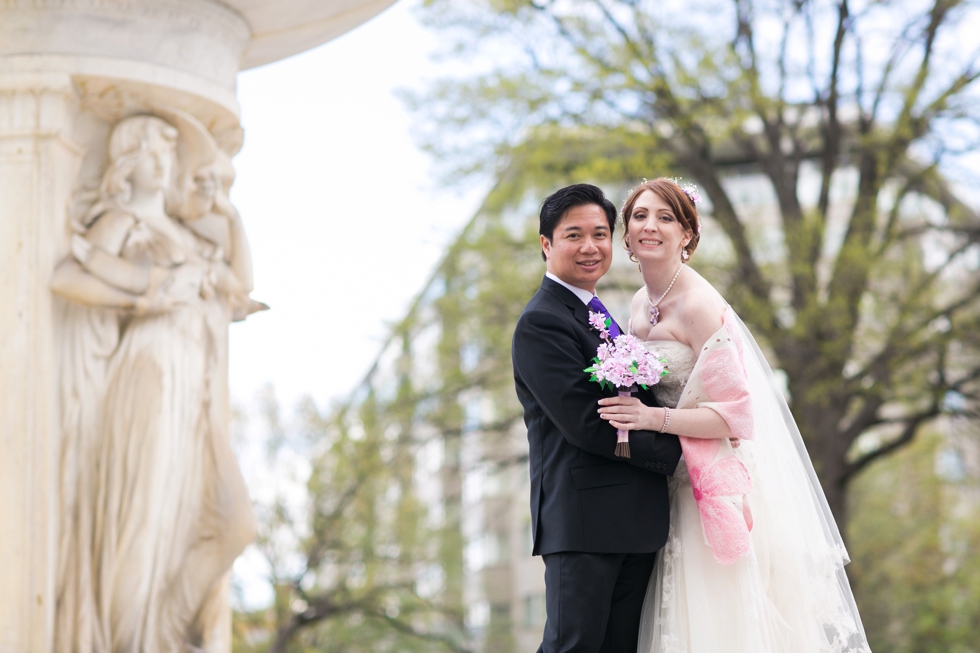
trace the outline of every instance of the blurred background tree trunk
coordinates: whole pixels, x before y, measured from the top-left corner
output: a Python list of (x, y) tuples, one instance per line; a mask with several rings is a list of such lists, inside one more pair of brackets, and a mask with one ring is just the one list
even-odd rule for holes
[[(711, 203), (702, 209), (711, 219), (702, 239), (726, 244), (701, 267), (769, 349), (772, 364), (785, 372), (792, 408), (841, 529), (847, 525), (847, 492), (853, 478), (873, 461), (910, 443), (923, 426), (945, 412), (976, 416), (980, 282), (977, 245), (980, 221), (962, 191), (975, 186), (977, 167), (971, 156), (977, 137), (978, 34), (963, 27), (980, 17), (975, 5), (945, 0), (930, 3), (810, 2), (760, 3), (743, 0), (672, 3), (638, 0), (557, 1), (553, 0), (430, 0), (422, 17), (445, 32), (453, 56), (470, 57), (479, 73), (437, 81), (428, 93), (407, 96), (417, 111), (422, 142), (444, 166), (448, 182), (479, 173), (510, 178), (512, 203), (574, 181), (633, 185), (642, 177), (682, 175), (700, 185)], [(774, 212), (763, 214), (732, 178), (734, 171), (759, 176)]]
[[(703, 240), (691, 264), (718, 288), (753, 330), (779, 374), (839, 525), (848, 533), (856, 593), (874, 650), (972, 652), (980, 589), (976, 523), (980, 520), (980, 223), (974, 206), (977, 188), (979, 8), (962, 2), (797, 2), (605, 0), (429, 0), (420, 15), (445, 33), (446, 48), (468, 71), (406, 98), (417, 110), (419, 135), (453, 185), (473, 176), (494, 179), (493, 189), (380, 351), (375, 366), (347, 402), (322, 412), (309, 404), (286, 426), (270, 401), (260, 425), (272, 469), (294, 469), (300, 491), (275, 493), (257, 502), (263, 531), (256, 547), (266, 562), (275, 604), (236, 615), (236, 651), (515, 651), (516, 590), (502, 586), (481, 618), (473, 585), (488, 578), (473, 560), (484, 532), (466, 532), (475, 502), (466, 486), (508, 469), (525, 476), (526, 444), (509, 361), (513, 326), (544, 273), (538, 254), (536, 212), (542, 198), (559, 186), (580, 181), (599, 183), (618, 201), (643, 177), (682, 175), (705, 191)], [(631, 266), (618, 266), (603, 282), (602, 294), (629, 297), (642, 281)], [(527, 507), (523, 487), (514, 482), (492, 505)], [(527, 595), (526, 631), (540, 626)], [(530, 557), (518, 544), (524, 533), (510, 535), (512, 555)], [(607, 301), (620, 318), (626, 302)]]

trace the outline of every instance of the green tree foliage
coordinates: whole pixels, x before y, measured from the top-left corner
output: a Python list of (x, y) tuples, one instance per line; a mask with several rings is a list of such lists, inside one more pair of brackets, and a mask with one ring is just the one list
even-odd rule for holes
[[(256, 546), (267, 562), (274, 601), (270, 608), (235, 614), (234, 652), (298, 653), (308, 651), (363, 653), (383, 651), (466, 651), (459, 635), (444, 625), (459, 620), (459, 603), (447, 607), (433, 584), (432, 569), (438, 570), (438, 551), (431, 545), (437, 533), (427, 525), (425, 509), (419, 501), (413, 479), (412, 447), (396, 413), (382, 424), (376, 417), (374, 397), (369, 393), (358, 403), (356, 416), (342, 410), (323, 416), (310, 401), (300, 408), (295, 426), (285, 426), (279, 416), (279, 407), (271, 396), (265, 398), (263, 431), (266, 447), (266, 465), (283, 472), (272, 499), (255, 501), (260, 526)], [(308, 464), (306, 484), (290, 485), (285, 470), (301, 468)]]
[(857, 573), (853, 576), (860, 608), (872, 650), (894, 653), (974, 653), (980, 649), (976, 636), (980, 615), (980, 563), (975, 553), (980, 547), (980, 477), (976, 468), (978, 450), (973, 442), (951, 440), (930, 429), (924, 436), (904, 450), (871, 466), (855, 483), (851, 552)]
[[(513, 211), (506, 208), (511, 190), (506, 179), (488, 197), (484, 207), (455, 242), (403, 320), (396, 325), (369, 375), (349, 400), (326, 416), (310, 405), (301, 408), (296, 427), (284, 427), (275, 402), (267, 398), (263, 429), (270, 466), (297, 464), (283, 455), (291, 448), (310, 463), (300, 503), (284, 485), (272, 500), (258, 504), (261, 530), (258, 546), (269, 562), (276, 603), (271, 609), (235, 615), (236, 653), (278, 651), (471, 651), (477, 646), (464, 624), (465, 603), (461, 587), (463, 536), (459, 516), (451, 511), (463, 509), (457, 482), (478, 467), (500, 469), (525, 463), (520, 407), (514, 395), (509, 351), (513, 325), (542, 275), (532, 203)], [(873, 465), (856, 482), (851, 546), (857, 594), (874, 650), (971, 652), (969, 638), (980, 594), (980, 568), (971, 553), (980, 543), (980, 469), (946, 480), (933, 473), (937, 449), (949, 448), (945, 440), (934, 434)], [(481, 650), (503, 653), (514, 650), (513, 625), (507, 612), (491, 610)], [(634, 268), (616, 264), (599, 289), (605, 299), (620, 292), (624, 306), (632, 293)], [(444, 463), (431, 468), (418, 454), (435, 443)], [(441, 489), (434, 501), (421, 490), (437, 475)], [(969, 430), (960, 439), (974, 443), (976, 424), (966, 420)], [(434, 508), (445, 517), (435, 523), (429, 519)], [(466, 459), (462, 452), (476, 448), (478, 457)], [(474, 398), (484, 407), (473, 412)]]
[[(846, 524), (847, 487), (866, 465), (911, 443), (922, 427), (946, 411), (976, 416), (980, 370), (980, 275), (978, 269), (979, 216), (952, 191), (953, 183), (976, 187), (975, 162), (969, 158), (980, 136), (978, 90), (978, 7), (954, 0), (900, 2), (703, 0), (696, 2), (645, 0), (428, 0), (421, 16), (442, 31), (454, 57), (468, 58), (468, 74), (438, 82), (426, 93), (412, 98), (425, 144), (453, 177), (485, 173), (501, 179), (502, 202), (515, 206), (558, 185), (580, 180), (620, 184), (663, 174), (689, 176), (701, 186), (710, 201), (707, 240), (725, 241), (708, 264), (709, 276), (775, 355), (774, 364), (786, 372), (794, 411), (836, 517)], [(754, 175), (765, 201), (747, 199), (734, 176)]]
[[(283, 457), (290, 449), (312, 465), (299, 499), (284, 483), (273, 500), (256, 502), (261, 531), (256, 545), (267, 560), (275, 599), (273, 608), (236, 615), (236, 653), (318, 651), (467, 651), (472, 644), (466, 625), (462, 486), (465, 475), (479, 465), (502, 466), (525, 460), (506, 446), (495, 453), (495, 443), (512, 439), (523, 415), (514, 395), (509, 352), (513, 325), (542, 276), (535, 233), (527, 231), (525, 215), (508, 223), (500, 212), (493, 213), (496, 191), (449, 251), (403, 320), (394, 326), (376, 364), (348, 402), (325, 415), (309, 403), (301, 407), (296, 428), (283, 427), (276, 402), (266, 397), (263, 422), (269, 465), (295, 465), (296, 460)], [(493, 642), (510, 638), (509, 620), (492, 612), (488, 633)], [(479, 451), (479, 460), (463, 461), (466, 445)], [(438, 452), (436, 468), (423, 458), (434, 446)]]
[[(967, 154), (977, 138), (975, 7), (957, 2), (777, 2), (757, 5), (744, 0), (680, 3), (646, 0), (429, 0), (422, 14), (443, 30), (457, 57), (471, 56), (468, 77), (447, 80), (416, 100), (428, 145), (452, 174), (491, 174), (498, 183), (384, 347), (377, 365), (349, 402), (327, 415), (307, 407), (298, 429), (284, 429), (269, 415), (270, 457), (297, 446), (310, 466), (301, 509), (287, 496), (260, 505), (260, 548), (269, 562), (274, 607), (238, 618), (236, 651), (466, 650), (474, 645), (465, 617), (464, 480), (477, 467), (499, 467), (523, 460), (516, 443), (524, 439), (508, 355), (513, 326), (542, 273), (535, 232), (526, 228), (545, 192), (567, 182), (589, 179), (614, 188), (663, 173), (691, 176), (710, 198), (704, 240), (693, 262), (732, 302), (786, 373), (796, 415), (838, 520), (846, 523), (847, 490), (854, 486), (851, 544), (859, 598), (876, 651), (971, 650), (964, 634), (975, 621), (976, 566), (968, 557), (950, 574), (947, 560), (975, 547), (975, 511), (965, 517), (948, 507), (959, 489), (930, 473), (932, 439), (915, 437), (938, 418), (976, 419), (980, 365), (980, 222), (951, 190), (950, 179), (973, 186)], [(513, 643), (505, 612), (491, 609), (484, 639), (488, 650), (507, 651)], [(602, 291), (634, 289), (640, 277), (618, 271)]]

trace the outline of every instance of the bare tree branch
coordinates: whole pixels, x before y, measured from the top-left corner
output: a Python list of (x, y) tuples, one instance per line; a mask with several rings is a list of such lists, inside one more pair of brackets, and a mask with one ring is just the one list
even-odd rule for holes
[(907, 419), (905, 427), (898, 437), (869, 452), (862, 455), (846, 466), (843, 476), (844, 482), (850, 479), (872, 462), (897, 450), (911, 442), (915, 437), (920, 427), (929, 420), (939, 415), (940, 411), (938, 403), (934, 403), (929, 409)]
[[(817, 205), (818, 232), (822, 234), (830, 199), (830, 191), (833, 172), (837, 169), (841, 148), (842, 128), (838, 113), (841, 54), (849, 19), (849, 11), (847, 1), (843, 0), (838, 5), (838, 19), (837, 30), (834, 41), (829, 87), (825, 101), (826, 115), (822, 117), (822, 125), (824, 146), (821, 158), (821, 184)], [(815, 265), (822, 241), (814, 243), (814, 248), (808, 259), (811, 266)]]

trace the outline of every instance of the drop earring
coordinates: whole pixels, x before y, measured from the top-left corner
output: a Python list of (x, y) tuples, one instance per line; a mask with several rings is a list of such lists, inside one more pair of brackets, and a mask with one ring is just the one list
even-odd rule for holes
[(639, 262), (630, 246), (628, 239), (625, 242), (625, 249), (628, 255), (629, 260), (636, 263), (640, 263)]

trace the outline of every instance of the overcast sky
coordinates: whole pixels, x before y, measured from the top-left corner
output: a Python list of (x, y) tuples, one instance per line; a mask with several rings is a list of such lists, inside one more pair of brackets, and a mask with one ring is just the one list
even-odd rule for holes
[(231, 196), (243, 217), (253, 253), (256, 285), (253, 297), (270, 305), (272, 309), (231, 326), (230, 384), (234, 401), (247, 404), (264, 384), (272, 383), (283, 406), (290, 409), (301, 396), (309, 393), (321, 407), (349, 392), (371, 365), (390, 324), (398, 320), (428, 277), (448, 243), (475, 211), (484, 193), (477, 187), (462, 195), (458, 190), (440, 188), (432, 173), (432, 162), (413, 142), (410, 114), (394, 93), (398, 88), (418, 88), (441, 73), (430, 57), (437, 37), (420, 25), (413, 14), (418, 0), (403, 0), (374, 19), (334, 41), (300, 55), (238, 75), (238, 94), (245, 133), (244, 147), (235, 160), (237, 178)]

